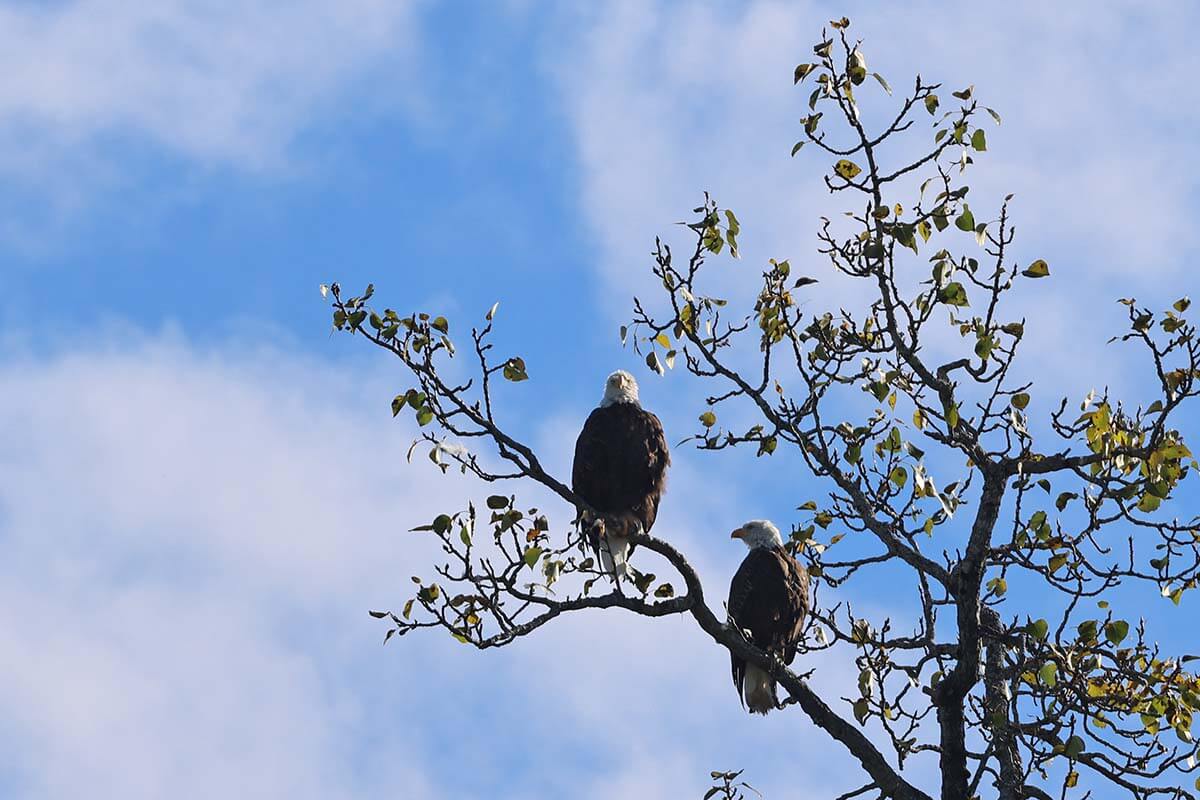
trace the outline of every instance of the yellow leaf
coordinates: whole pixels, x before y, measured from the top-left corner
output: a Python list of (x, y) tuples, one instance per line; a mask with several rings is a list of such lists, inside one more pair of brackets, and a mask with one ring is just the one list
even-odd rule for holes
[(846, 159), (841, 159), (835, 164), (834, 169), (837, 175), (848, 181), (860, 174), (862, 170), (858, 165)]
[(1031, 263), (1029, 267), (1020, 274), (1030, 278), (1041, 278), (1049, 275), (1049, 269), (1046, 261), (1039, 259)]

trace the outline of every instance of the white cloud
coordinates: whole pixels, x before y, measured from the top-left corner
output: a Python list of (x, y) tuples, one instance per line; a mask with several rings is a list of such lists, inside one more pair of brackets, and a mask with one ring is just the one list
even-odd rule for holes
[(8, 171), (40, 173), (65, 154), (73, 160), (100, 144), (125, 135), (151, 143), (171, 155), (197, 159), (204, 163), (256, 169), (278, 165), (295, 136), (314, 122), (328, 100), (385, 58), (400, 62), (411, 57), (415, 43), (411, 31), (416, 4), (369, 0), (278, 2), (263, 0), (236, 3), (124, 2), (117, 0), (72, 0), (48, 5), (20, 4), (0, 8), (0, 67), (7, 78), (0, 87), (0, 140), (6, 143), (3, 165)]
[[(15, 780), (34, 797), (78, 797), (101, 785), (112, 795), (139, 797), (283, 796), (321, 798), (375, 793), (357, 783), (356, 746), (365, 699), (349, 679), (366, 653), (377, 659), (380, 631), (366, 622), (365, 607), (393, 599), (403, 561), (395, 547), (397, 521), (423, 517), (453, 490), (451, 481), (417, 481), (394, 463), (402, 434), (365, 416), (317, 365), (256, 356), (229, 359), (197, 353), (178, 342), (144, 341), (134, 348), (63, 355), (48, 365), (17, 358), (0, 363), (3, 385), (22, 388), (1, 400), (0, 424), (7, 446), (0, 460), (0, 533), (6, 554), (0, 581), (0, 652), (4, 653), (1, 736), (18, 756)], [(403, 729), (381, 733), (394, 758), (411, 734)], [(395, 769), (420, 786), (419, 763), (395, 758)], [(364, 450), (381, 449), (380, 464), (359, 466)]]
[[(798, 774), (820, 775), (831, 760), (846, 758), (823, 742), (795, 754), (792, 739), (808, 725), (797, 712), (752, 721), (738, 708), (725, 655), (686, 619), (646, 621), (620, 611), (574, 615), (503, 651), (480, 654), (437, 635), (413, 636), (379, 649), (383, 628), (364, 614), (369, 607), (397, 607), (410, 591), (409, 574), (426, 573), (435, 553), (408, 527), (485, 490), (402, 459), (411, 431), (390, 419), (385, 402), (394, 388), (380, 373), (344, 367), (281, 355), (278, 351), (200, 350), (173, 336), (147, 337), (126, 328), (118, 345), (99, 344), (38, 360), (11, 352), (0, 359), (0, 384), (21, 388), (0, 400), (0, 545), (0, 709), (0, 779), (20, 796), (75, 798), (100, 787), (124, 797), (362, 797), (400, 791), (410, 796), (484, 797), (603, 796), (614, 787), (644, 784), (650, 751), (659, 760), (653, 783), (670, 793), (702, 793), (709, 768), (745, 767), (771, 796), (786, 796)], [(729, 493), (704, 483), (681, 455), (662, 529), (693, 555), (717, 607), (738, 557), (707, 519)], [(832, 668), (818, 680), (836, 696), (849, 690)], [(546, 452), (564, 446), (560, 422), (547, 427)]]
[[(872, 68), (879, 69), (900, 94), (918, 72), (929, 81), (946, 81), (943, 95), (972, 81), (981, 101), (1000, 110), (1005, 124), (988, 128), (989, 152), (980, 156), (972, 185), (977, 217), (994, 213), (1003, 194), (1015, 192), (1016, 261), (1049, 258), (1054, 278), (1029, 288), (1031, 340), (1066, 332), (1062, 346), (1038, 346), (1031, 359), (1045, 388), (1074, 392), (1085, 381), (1110, 382), (1122, 379), (1122, 366), (1102, 344), (1121, 325), (1114, 299), (1131, 294), (1172, 300), (1200, 243), (1193, 225), (1200, 174), (1188, 154), (1200, 104), (1194, 80), (1200, 57), (1187, 40), (1197, 20), (1193, 7), (1158, 5), (1154, 14), (1135, 13), (1135, 5), (1015, 2), (994, 14), (928, 3), (871, 7), (851, 16)], [(706, 188), (741, 217), (743, 261), (716, 260), (708, 276), (715, 293), (744, 297), (756, 289), (759, 266), (769, 257), (790, 258), (795, 269), (823, 280), (805, 293), (813, 310), (835, 307), (848, 299), (814, 249), (819, 215), (840, 211), (847, 198), (829, 195), (819, 179), (827, 161), (810, 147), (788, 159), (806, 109), (807, 92), (792, 87), (792, 67), (811, 56), (810, 46), (834, 12), (823, 4), (764, 1), (734, 7), (627, 2), (569, 23), (583, 31), (568, 37), (554, 64), (581, 158), (583, 206), (600, 238), (599, 268), (609, 283), (614, 311), (625, 317), (631, 292), (655, 293), (646, 253), (657, 233), (675, 237), (673, 222), (685, 218)], [(871, 81), (864, 105), (893, 102)], [(916, 129), (929, 125), (920, 111)]]

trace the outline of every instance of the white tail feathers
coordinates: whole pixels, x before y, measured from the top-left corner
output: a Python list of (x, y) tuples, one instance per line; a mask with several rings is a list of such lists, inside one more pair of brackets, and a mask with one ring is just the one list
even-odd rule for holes
[(744, 696), (747, 707), (753, 713), (765, 714), (777, 707), (774, 681), (767, 672), (752, 664), (746, 664), (746, 670), (744, 678)]
[(600, 547), (600, 560), (604, 571), (620, 577), (626, 577), (629, 573), (629, 567), (627, 561), (629, 550), (629, 541), (625, 539), (610, 536), (601, 540)]

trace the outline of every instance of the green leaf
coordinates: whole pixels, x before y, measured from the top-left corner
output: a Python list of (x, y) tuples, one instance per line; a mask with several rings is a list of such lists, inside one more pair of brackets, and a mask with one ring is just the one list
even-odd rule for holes
[(1052, 574), (1062, 567), (1067, 561), (1069, 557), (1065, 554), (1059, 554), (1054, 556), (1049, 560), (1048, 565), (1049, 570)]
[(412, 608), (414, 603), (414, 599), (410, 598), (405, 604), (402, 611), (402, 616), (406, 619), (410, 618)]
[(853, 703), (853, 713), (860, 726), (864, 725), (869, 713), (869, 706), (868, 702), (865, 698), (861, 698)]
[(717, 418), (714, 412), (710, 410), (703, 413), (699, 416), (699, 420), (705, 428), (711, 428), (716, 422)]
[(976, 224), (972, 213), (968, 207), (964, 205), (963, 211), (955, 220), (955, 226), (960, 230), (967, 232), (974, 232)]
[(645, 595), (649, 590), (650, 585), (653, 583), (656, 577), (654, 573), (640, 573), (634, 570), (634, 584), (642, 595)]
[(1191, 302), (1188, 297), (1184, 297), (1176, 301), (1173, 305), (1174, 310), (1182, 314), (1190, 307)]
[(935, 94), (929, 94), (924, 99), (924, 105), (930, 115), (935, 113), (939, 105), (939, 97)]
[(885, 79), (878, 73), (874, 72), (872, 75), (886, 92), (887, 94), (891, 95), (892, 91), (889, 85)]
[(1029, 394), (1025, 392), (1019, 392), (1011, 396), (1010, 401), (1011, 405), (1019, 410), (1024, 410), (1028, 405), (1031, 399)]
[(740, 224), (732, 210), (726, 209), (724, 212), (726, 217), (728, 230), (730, 234), (736, 235), (740, 233)]
[(1079, 736), (1073, 735), (1068, 740), (1064, 748), (1064, 752), (1068, 758), (1074, 759), (1084, 752), (1085, 748), (1085, 743)]
[(1106, 624), (1104, 629), (1106, 638), (1113, 646), (1119, 646), (1129, 633), (1129, 622), (1122, 620), (1115, 620)]
[(1016, 338), (1020, 338), (1023, 336), (1024, 328), (1022, 323), (1018, 322), (1011, 323), (1007, 323), (1001, 326), (1002, 331)]
[(430, 423), (434, 417), (434, 413), (432, 409), (428, 407), (423, 407), (417, 411), (416, 417), (419, 426), (424, 426)]
[(401, 410), (406, 406), (406, 395), (401, 394), (396, 396), (392, 401), (391, 406), (393, 417), (397, 416)]
[(1007, 590), (1007, 581), (1001, 577), (997, 577), (988, 581), (986, 585), (989, 590), (998, 596), (1004, 596)]
[(543, 551), (541, 547), (533, 546), (526, 549), (525, 551), (523, 560), (526, 565), (532, 568), (537, 562), (542, 555)]
[(661, 346), (665, 349), (670, 349), (670, 341), (664, 332), (659, 332), (653, 341)]
[(941, 302), (958, 307), (963, 307), (969, 305), (965, 287), (959, 282), (951, 282), (938, 291), (938, 298)]
[(452, 523), (452, 520), (450, 516), (445, 514), (439, 514), (435, 519), (432, 524), (433, 529), (436, 533), (441, 534), (449, 530)]
[(510, 500), (508, 497), (497, 495), (487, 497), (486, 504), (489, 509), (496, 510), (507, 508), (510, 504)]
[(658, 586), (654, 592), (654, 596), (657, 598), (666, 599), (673, 597), (675, 593), (671, 583), (664, 583)]
[(659, 359), (655, 351), (650, 351), (644, 360), (648, 367), (658, 374), (661, 375), (665, 374), (664, 368)]
[(448, 333), (448, 320), (443, 316), (437, 316), (432, 322), (430, 326), (444, 334)]
[(1137, 509), (1145, 513), (1150, 513), (1155, 511), (1161, 506), (1162, 498), (1148, 492), (1141, 499), (1137, 505)]
[(1001, 117), (996, 111), (989, 107), (985, 107), (985, 111), (993, 118), (997, 125), (1001, 125)]
[(987, 150), (985, 133), (983, 129), (978, 129), (971, 135), (971, 145), (976, 151), (983, 152)]
[(1057, 496), (1055, 503), (1056, 507), (1060, 512), (1064, 510), (1066, 506), (1070, 501), (1079, 497), (1078, 493), (1072, 492), (1062, 492)]
[(1025, 627), (1025, 632), (1041, 642), (1046, 639), (1049, 630), (1048, 623), (1044, 618), (1029, 622)]
[(902, 466), (897, 466), (889, 473), (889, 480), (899, 489), (903, 489), (907, 482), (908, 476), (907, 470)]
[(521, 357), (512, 357), (504, 364), (503, 371), (503, 376), (508, 380), (514, 382), (520, 382), (528, 379), (525, 362)]
[(861, 168), (854, 163), (846, 159), (840, 159), (834, 166), (834, 170), (837, 175), (848, 181), (852, 179), (862, 172)]
[(1023, 276), (1031, 278), (1041, 278), (1049, 275), (1048, 263), (1040, 258), (1031, 263), (1029, 267), (1021, 273)]
[(1041, 683), (1047, 687), (1052, 688), (1056, 685), (1057, 679), (1057, 665), (1052, 661), (1043, 665), (1038, 672), (1038, 677)]
[(808, 63), (797, 65), (794, 72), (794, 85), (802, 81), (809, 74), (819, 65)]
[(944, 230), (949, 227), (948, 212), (944, 205), (941, 205), (934, 209), (933, 216), (934, 225), (939, 232)]
[(792, 147), (790, 155), (794, 157), (799, 150), (805, 145), (805, 141), (801, 140), (796, 142)]
[(995, 339), (990, 336), (980, 336), (977, 340), (974, 351), (979, 357), (985, 361), (989, 358), (996, 345)]

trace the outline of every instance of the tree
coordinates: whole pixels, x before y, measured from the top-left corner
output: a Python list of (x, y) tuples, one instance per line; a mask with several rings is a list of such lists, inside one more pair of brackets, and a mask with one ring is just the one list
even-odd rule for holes
[[(860, 762), (866, 785), (847, 794), (908, 800), (933, 796), (903, 776), (912, 759), (937, 759), (942, 800), (1065, 796), (1092, 787), (1137, 798), (1191, 798), (1197, 748), (1190, 729), (1200, 689), (1188, 656), (1163, 653), (1146, 629), (1108, 601), (1123, 585), (1178, 605), (1200, 575), (1200, 520), (1167, 517), (1165, 503), (1197, 463), (1171, 420), (1200, 390), (1200, 351), (1185, 297), (1159, 314), (1127, 298), (1129, 329), (1118, 338), (1143, 353), (1152, 376), (1145, 406), (1092, 392), (1077, 410), (1063, 398), (1045, 419), (1031, 418), (1032, 385), (1012, 377), (1018, 352), (1031, 343), (1007, 296), (1017, 282), (1048, 278), (1047, 262), (1014, 263), (1008, 196), (989, 214), (987, 201), (967, 203), (966, 171), (987, 148), (985, 127), (1000, 116), (978, 104), (971, 87), (949, 93), (918, 78), (881, 131), (869, 132), (857, 105), (874, 80), (890, 96), (888, 82), (869, 69), (844, 17), (813, 48), (814, 59), (795, 68), (795, 82), (813, 84), (798, 150), (814, 147), (833, 162), (824, 182), (832, 196), (852, 198), (846, 217), (821, 220), (818, 249), (834, 270), (859, 283), (871, 298), (863, 310), (802, 314), (795, 297), (817, 280), (793, 274), (788, 260), (768, 262), (754, 308), (741, 312), (705, 291), (706, 266), (725, 251), (736, 256), (740, 221), (707, 196), (687, 226), (690, 248), (683, 259), (657, 239), (651, 267), (663, 290), (654, 302), (638, 300), (622, 335), (659, 375), (680, 365), (712, 386), (691, 441), (702, 451), (751, 446), (767, 462), (791, 452), (829, 490), (821, 500), (803, 500), (788, 543), (822, 586), (850, 598), (880, 569), (903, 570), (919, 611), (905, 629), (815, 601), (807, 649), (836, 649), (857, 666), (860, 696), (847, 705), (822, 698), (799, 676), (756, 649), (707, 603), (703, 583), (682, 552), (661, 538), (635, 533), (635, 543), (665, 559), (672, 581), (635, 570), (632, 588), (617, 587), (583, 548), (577, 526), (554, 528), (548, 516), (500, 492), (414, 528), (439, 538), (446, 558), (398, 612), (370, 612), (390, 625), (384, 638), (437, 628), (481, 649), (511, 644), (567, 613), (616, 607), (648, 617), (688, 614), (713, 641), (776, 675), (788, 700)], [(334, 326), (388, 351), (406, 367), (416, 383), (392, 401), (393, 414), (414, 413), (433, 462), (488, 482), (548, 488), (572, 513), (587, 508), (562, 480), (547, 472), (532, 449), (505, 430), (491, 398), (494, 382), (528, 380), (523, 358), (494, 356), (495, 306), (470, 334), (471, 379), (452, 378), (446, 364), (458, 353), (445, 317), (371, 310), (372, 286), (355, 298), (330, 285)], [(748, 405), (759, 420), (746, 430), (724, 430), (716, 414), (732, 404)], [(883, 143), (924, 147), (920, 155), (895, 165), (884, 163)], [(922, 117), (933, 123), (932, 143), (924, 139)]]

